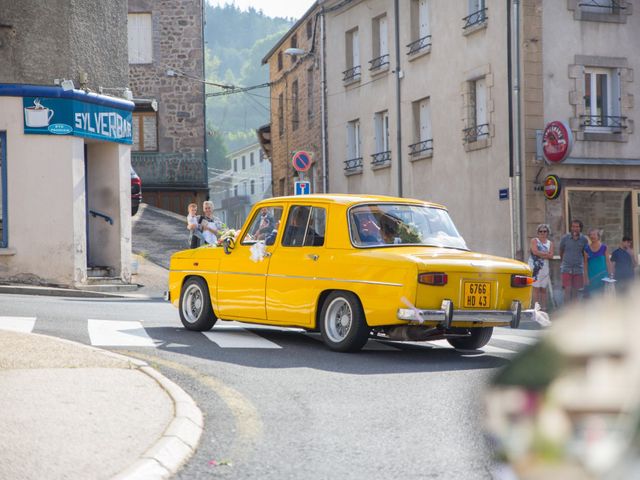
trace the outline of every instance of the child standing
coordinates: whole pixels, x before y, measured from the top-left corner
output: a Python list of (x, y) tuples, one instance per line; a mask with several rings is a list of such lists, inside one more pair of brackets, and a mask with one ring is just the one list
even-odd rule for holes
[(197, 248), (200, 244), (200, 240), (203, 240), (203, 235), (199, 228), (199, 223), (201, 218), (197, 214), (197, 203), (190, 203), (188, 206), (187, 224), (187, 228), (190, 233), (189, 240), (190, 248)]

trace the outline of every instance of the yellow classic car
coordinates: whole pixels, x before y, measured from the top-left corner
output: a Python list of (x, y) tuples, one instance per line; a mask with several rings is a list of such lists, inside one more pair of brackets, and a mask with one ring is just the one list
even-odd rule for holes
[(335, 351), (358, 351), (371, 338), (406, 341), (445, 339), (456, 349), (477, 349), (488, 343), (494, 326), (518, 327), (524, 306), (530, 304), (532, 276), (528, 265), (518, 261), (469, 251), (443, 206), (418, 200), (368, 195), (327, 194), (270, 198), (257, 203), (237, 236), (227, 234), (219, 247), (209, 246), (176, 252), (170, 262), (168, 299), (178, 308), (183, 327), (196, 331), (210, 330), (218, 319), (300, 328), (320, 332), (325, 345)]

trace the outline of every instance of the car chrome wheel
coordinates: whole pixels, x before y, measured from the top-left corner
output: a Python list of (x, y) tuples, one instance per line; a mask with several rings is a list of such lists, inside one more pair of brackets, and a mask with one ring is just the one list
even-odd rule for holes
[(207, 284), (201, 277), (192, 277), (187, 280), (182, 288), (179, 307), (180, 316), (183, 326), (189, 330), (198, 331), (205, 331), (211, 329), (217, 320), (213, 312)]
[(329, 294), (324, 301), (319, 319), (321, 334), (326, 345), (333, 350), (343, 352), (353, 352), (361, 349), (368, 340), (369, 328), (366, 322), (360, 301), (354, 293), (345, 291), (334, 291)]
[(341, 342), (346, 338), (351, 328), (353, 315), (350, 305), (344, 298), (337, 298), (330, 303), (325, 316), (326, 332), (331, 341), (336, 342)]
[(198, 285), (192, 284), (186, 288), (183, 294), (183, 300), (182, 311), (186, 321), (190, 323), (194, 323), (198, 320), (202, 313), (203, 307), (203, 293), (201, 289)]

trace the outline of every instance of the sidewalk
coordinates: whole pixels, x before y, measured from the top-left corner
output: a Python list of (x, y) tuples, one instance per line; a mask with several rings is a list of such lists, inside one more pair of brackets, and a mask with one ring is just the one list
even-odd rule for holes
[[(25, 479), (153, 479), (168, 478), (189, 458), (197, 446), (203, 427), (202, 414), (191, 398), (179, 387), (143, 362), (104, 350), (52, 337), (0, 330), (0, 438), (0, 478), (4, 480)], [(0, 293), (97, 297), (161, 298), (167, 288), (168, 266), (170, 254), (185, 247), (187, 237), (183, 217), (143, 205), (133, 223), (133, 248), (138, 270), (132, 281), (142, 286), (134, 293), (107, 294), (60, 288), (19, 285), (0, 285)]]
[(0, 479), (110, 479), (168, 478), (190, 457), (197, 445), (202, 431), (203, 419), (200, 411), (191, 398), (179, 387), (143, 362), (99, 349), (68, 341), (40, 335), (19, 333), (0, 330), (0, 421), (4, 427), (0, 431)]

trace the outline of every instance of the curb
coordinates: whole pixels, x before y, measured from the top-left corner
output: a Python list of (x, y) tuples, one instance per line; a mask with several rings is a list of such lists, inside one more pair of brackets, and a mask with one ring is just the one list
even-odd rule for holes
[(150, 366), (147, 362), (118, 353), (58, 337), (31, 333), (33, 335), (49, 338), (129, 362), (135, 369), (155, 380), (171, 399), (174, 405), (174, 417), (169, 423), (163, 434), (137, 461), (115, 476), (113, 480), (138, 480), (144, 478), (168, 478), (177, 472), (182, 465), (192, 456), (196, 449), (203, 431), (204, 421), (201, 411), (191, 396), (175, 383)]

